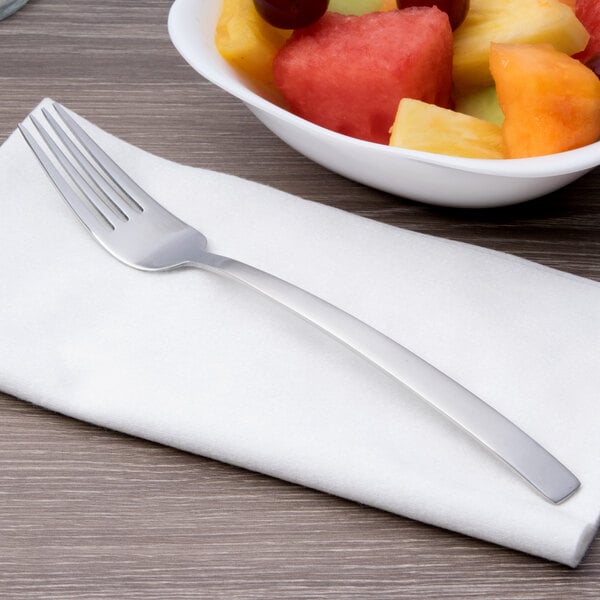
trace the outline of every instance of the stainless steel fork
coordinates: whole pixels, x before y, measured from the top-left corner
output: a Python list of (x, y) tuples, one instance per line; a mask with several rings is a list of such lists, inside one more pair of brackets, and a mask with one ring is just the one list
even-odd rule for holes
[[(358, 319), (308, 292), (263, 271), (233, 259), (208, 252), (205, 236), (163, 208), (130, 178), (92, 139), (61, 104), (53, 105), (64, 126), (45, 108), (42, 113), (56, 136), (50, 135), (44, 125), (31, 114), (30, 118), (49, 152), (45, 151), (23, 123), (19, 129), (58, 190), (96, 240), (112, 255), (129, 266), (148, 271), (158, 271), (184, 267), (196, 267), (231, 277), (289, 308), (351, 348), (433, 406), (503, 460), (551, 502), (563, 502), (579, 488), (580, 482), (569, 470), (540, 445), (509, 420), (475, 395), (410, 351)], [(62, 174), (57, 164), (61, 166), (66, 176)]]

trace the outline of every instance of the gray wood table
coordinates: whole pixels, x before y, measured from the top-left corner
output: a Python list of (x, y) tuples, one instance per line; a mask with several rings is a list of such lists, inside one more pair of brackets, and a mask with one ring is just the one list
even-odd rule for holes
[[(7, 600), (42, 599), (316, 599), (553, 599), (600, 598), (600, 544), (596, 540), (580, 568), (575, 570), (246, 471), (71, 420), (0, 393), (0, 598)], [(510, 208), (479, 211), (441, 209), (393, 197), (338, 177), (300, 156), (263, 128), (240, 103), (201, 79), (179, 58), (165, 31), (170, 0), (31, 0), (22, 10), (0, 24), (0, 141), (4, 140), (26, 113), (46, 95), (55, 98), (113, 133), (149, 151), (172, 160), (247, 177), (311, 199), (401, 227), (501, 250), (600, 281), (600, 169), (551, 196)]]

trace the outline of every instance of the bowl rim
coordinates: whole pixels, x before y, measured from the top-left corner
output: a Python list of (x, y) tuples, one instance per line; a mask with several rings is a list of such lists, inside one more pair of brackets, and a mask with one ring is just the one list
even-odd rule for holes
[(250, 106), (295, 127), (302, 129), (315, 136), (324, 137), (383, 156), (396, 156), (415, 161), (477, 174), (529, 178), (561, 176), (591, 170), (600, 164), (600, 140), (580, 148), (548, 155), (525, 158), (501, 159), (483, 159), (459, 157), (394, 147), (363, 140), (335, 132), (306, 120), (264, 98), (249, 88), (220, 55), (214, 46), (213, 38), (209, 39), (212, 51), (217, 58), (218, 69), (213, 62), (204, 62), (202, 47), (208, 41), (202, 39), (198, 28), (198, 39), (192, 39), (185, 32), (191, 21), (189, 17), (190, 11), (197, 15), (209, 5), (221, 0), (174, 0), (168, 14), (168, 32), (174, 46), (187, 63), (203, 77), (218, 87)]

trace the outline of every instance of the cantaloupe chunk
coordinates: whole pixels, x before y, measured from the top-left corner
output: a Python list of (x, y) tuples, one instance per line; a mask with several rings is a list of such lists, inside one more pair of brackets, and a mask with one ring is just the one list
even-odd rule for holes
[(495, 159), (503, 159), (501, 128), (496, 124), (417, 100), (405, 98), (400, 101), (395, 121), (391, 130), (390, 145), (410, 149), (448, 155), (472, 158)]
[(471, 0), (470, 8), (465, 20), (454, 33), (454, 45), (453, 76), (455, 85), (460, 89), (466, 89), (494, 85), (489, 68), (489, 42), (535, 44), (542, 43), (550, 43), (558, 50), (570, 55), (582, 50), (588, 42), (589, 34), (568, 5), (558, 0)]
[(253, 0), (223, 0), (222, 8), (217, 24), (215, 34), (215, 44), (219, 52), (231, 65), (257, 82), (271, 86), (273, 82), (272, 65), (275, 55), (293, 32), (272, 27), (261, 18), (254, 7)]
[(502, 127), (504, 151), (507, 158), (518, 158), (545, 155), (569, 150), (595, 142), (600, 138), (600, 81), (594, 72), (578, 61), (558, 51), (548, 44), (539, 45), (499, 44), (493, 43), (490, 52), (490, 68), (496, 83), (498, 99), (505, 117)]

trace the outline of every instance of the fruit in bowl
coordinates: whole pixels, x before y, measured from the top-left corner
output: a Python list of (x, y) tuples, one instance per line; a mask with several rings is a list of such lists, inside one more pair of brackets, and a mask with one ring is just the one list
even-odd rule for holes
[[(258, 29), (251, 30), (245, 40), (244, 55), (252, 54), (260, 44), (269, 44), (266, 62), (270, 81), (260, 78), (224, 57), (217, 49), (215, 42), (215, 30), (223, 25), (221, 19), (224, 2), (244, 2), (254, 11), (253, 0), (174, 0), (169, 17), (169, 30), (173, 43), (182, 55), (202, 76), (244, 102), (263, 124), (296, 150), (329, 169), (360, 182), (391, 193), (430, 203), (452, 206), (495, 206), (514, 203), (539, 196), (563, 186), (600, 164), (600, 146), (598, 142), (556, 154), (526, 158), (485, 159), (443, 154), (439, 148), (434, 151), (391, 146), (361, 139), (323, 127), (293, 113), (280, 92), (276, 90), (272, 67), (273, 59), (297, 38), (305, 36), (307, 30), (294, 32), (274, 28), (263, 20)], [(458, 90), (454, 85), (450, 106), (442, 107), (454, 116), (458, 108), (484, 121), (498, 119), (499, 108), (495, 86)], [(388, 0), (382, 0), (381, 12), (401, 12)], [(355, 19), (372, 18), (372, 14), (356, 9), (350, 12)], [(467, 129), (463, 125), (449, 128), (459, 138), (466, 135)], [(584, 28), (579, 45), (584, 49), (591, 35)], [(559, 0), (539, 0), (541, 4), (557, 7)], [(385, 45), (378, 45), (376, 53), (389, 57)], [(504, 42), (524, 47), (536, 44), (508, 40)], [(468, 23), (468, 19), (452, 33), (453, 37)], [(389, 128), (393, 125), (396, 115), (396, 110), (391, 114)], [(370, 105), (376, 104), (376, 98), (366, 95)], [(426, 98), (424, 104), (444, 103)], [(471, 0), (471, 7), (478, 5), (483, 0)], [(574, 30), (581, 31), (581, 23), (577, 20)], [(318, 22), (306, 30), (320, 27)], [(343, 108), (345, 103), (343, 99), (337, 103)], [(495, 102), (495, 118), (491, 114)], [(565, 22), (573, 23), (571, 16)], [(354, 87), (361, 87), (357, 80)], [(534, 0), (522, 0), (529, 4)], [(391, 57), (387, 64), (393, 64)]]
[[(586, 66), (568, 56), (585, 50), (591, 37), (572, 6), (561, 0), (396, 0), (397, 10), (382, 10), (381, 0), (337, 0), (329, 6), (327, 0), (224, 0), (215, 38), (217, 47), (225, 58), (243, 70), (242, 59), (248, 60), (247, 73), (275, 86), (292, 113), (333, 131), (368, 141), (445, 154), (478, 158), (526, 157), (550, 154), (580, 147), (600, 139), (600, 82)], [(501, 125), (502, 151), (490, 150), (488, 137), (494, 129), (451, 111), (438, 111), (436, 107), (452, 109), (454, 85), (456, 106), (461, 107), (464, 97), (495, 86), (502, 114), (511, 113)], [(247, 40), (239, 28), (223, 36), (224, 24), (233, 22), (232, 15), (249, 28), (259, 24), (268, 35), (254, 35), (254, 54), (262, 58), (261, 70), (255, 68), (246, 45), (232, 56), (228, 39)], [(400, 109), (402, 99), (421, 100), (419, 104), (409, 103)], [(281, 27), (295, 27), (293, 34), (281, 32)], [(540, 44), (547, 44), (554, 52), (540, 51)], [(414, 123), (419, 121), (425, 129), (419, 132)], [(447, 143), (442, 143), (436, 123)]]
[(452, 70), (452, 32), (446, 14), (436, 8), (418, 7), (384, 12), (372, 12), (357, 16), (329, 12), (312, 26), (296, 31), (276, 55), (273, 62), (274, 82), (292, 112), (316, 124), (357, 138), (387, 144), (390, 137), (389, 131), (401, 97), (410, 97), (449, 108), (451, 102)]

